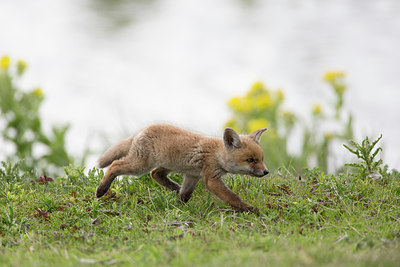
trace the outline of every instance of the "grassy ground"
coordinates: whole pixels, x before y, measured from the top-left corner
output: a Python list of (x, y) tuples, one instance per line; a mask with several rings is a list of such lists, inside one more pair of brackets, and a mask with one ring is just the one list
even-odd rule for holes
[[(226, 183), (245, 200), (259, 209), (259, 213), (238, 213), (212, 195), (200, 183), (192, 199), (185, 205), (177, 202), (175, 194), (158, 186), (148, 175), (136, 178), (126, 177), (113, 183), (111, 194), (100, 200), (94, 199), (94, 192), (102, 175), (102, 171), (94, 170), (84, 173), (82, 169), (67, 168), (65, 176), (49, 181), (43, 177), (40, 181), (33, 174), (22, 178), (14, 166), (3, 166), (0, 178), (0, 266), (71, 266), (92, 264), (138, 266), (241, 266), (288, 265), (369, 266), (398, 266), (400, 262), (400, 177), (397, 172), (378, 181), (368, 181), (347, 175), (327, 175), (315, 170), (307, 171), (302, 178), (276, 173), (262, 179), (237, 176), (229, 176), (225, 178)], [(177, 181), (181, 180), (179, 176), (172, 176)]]

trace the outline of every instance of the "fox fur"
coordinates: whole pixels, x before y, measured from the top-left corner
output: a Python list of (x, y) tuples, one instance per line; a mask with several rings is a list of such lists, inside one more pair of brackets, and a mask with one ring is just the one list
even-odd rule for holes
[[(242, 211), (252, 211), (253, 207), (246, 203), (223, 183), (222, 176), (227, 173), (244, 174), (259, 177), (269, 174), (263, 160), (263, 152), (259, 144), (261, 136), (266, 129), (260, 129), (248, 135), (240, 135), (231, 128), (225, 128), (223, 138), (208, 137), (168, 124), (153, 124), (139, 131), (130, 137), (121, 141), (110, 148), (98, 160), (99, 168), (110, 166), (107, 171), (96, 191), (96, 197), (101, 197), (106, 193), (114, 179), (120, 175), (131, 175), (138, 176), (150, 171), (151, 177), (159, 184), (177, 192), (182, 202), (188, 202), (198, 182), (203, 180), (207, 188), (218, 197), (235, 208)], [(170, 172), (184, 173), (182, 186), (167, 177)]]

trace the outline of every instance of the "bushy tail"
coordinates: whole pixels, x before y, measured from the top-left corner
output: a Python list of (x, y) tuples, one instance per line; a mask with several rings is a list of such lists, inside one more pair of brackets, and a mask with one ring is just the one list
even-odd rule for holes
[(119, 159), (127, 155), (132, 143), (133, 139), (133, 137), (129, 137), (129, 138), (123, 140), (116, 144), (111, 147), (99, 158), (98, 163), (99, 168), (104, 168), (111, 164), (114, 160)]

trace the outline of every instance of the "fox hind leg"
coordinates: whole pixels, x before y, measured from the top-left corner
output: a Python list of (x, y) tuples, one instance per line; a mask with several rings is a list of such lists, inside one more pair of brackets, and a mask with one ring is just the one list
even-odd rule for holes
[(163, 186), (173, 191), (179, 192), (179, 191), (181, 187), (179, 184), (173, 181), (167, 176), (171, 171), (167, 169), (160, 167), (153, 169), (150, 174), (153, 179), (158, 183)]
[(180, 200), (186, 203), (187, 202), (188, 202), (191, 197), (194, 190), (198, 182), (200, 181), (201, 177), (186, 175), (185, 175), (181, 188), (179, 192), (180, 198)]
[(129, 156), (119, 160), (113, 161), (102, 180), (101, 181), (99, 186), (96, 191), (96, 197), (101, 197), (107, 192), (113, 181), (117, 176), (125, 174), (128, 175), (133, 175), (138, 176), (149, 171), (151, 167), (147, 164), (145, 160), (140, 160), (136, 158), (130, 157)]

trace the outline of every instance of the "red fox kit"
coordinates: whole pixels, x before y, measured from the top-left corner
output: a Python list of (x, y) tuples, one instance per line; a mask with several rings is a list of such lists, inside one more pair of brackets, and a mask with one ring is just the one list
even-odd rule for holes
[[(260, 129), (248, 135), (240, 135), (231, 128), (226, 128), (222, 139), (210, 137), (188, 131), (178, 127), (166, 124), (155, 124), (143, 129), (132, 136), (121, 141), (107, 150), (99, 160), (99, 167), (103, 168), (111, 164), (96, 191), (96, 197), (101, 197), (106, 193), (114, 179), (120, 175), (141, 175), (151, 170), (150, 175), (158, 183), (178, 193), (182, 201), (187, 202), (190, 198), (198, 182), (202, 179), (208, 189), (222, 200), (242, 211), (252, 211), (253, 207), (244, 202), (226, 186), (221, 178), (225, 173), (242, 174), (260, 177), (269, 174), (268, 170), (263, 162), (263, 153), (259, 143), (262, 133), (267, 129)], [(179, 172), (185, 175), (181, 186), (167, 177), (169, 172)]]

